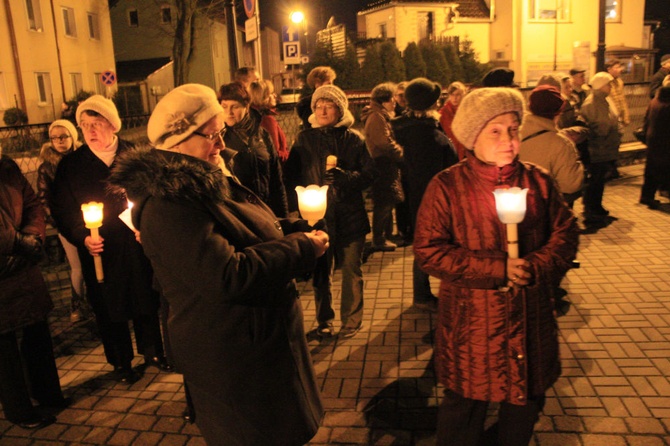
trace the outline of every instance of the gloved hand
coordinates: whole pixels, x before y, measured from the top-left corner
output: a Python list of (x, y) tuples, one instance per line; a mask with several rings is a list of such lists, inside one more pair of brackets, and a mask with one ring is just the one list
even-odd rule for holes
[(334, 167), (326, 171), (325, 176), (325, 185), (332, 185), (337, 186), (340, 184), (346, 179), (347, 175), (345, 171), (338, 167)]
[(17, 231), (15, 235), (14, 242), (13, 253), (25, 258), (33, 263), (39, 262), (43, 255), (41, 239), (37, 236), (32, 234), (26, 234)]

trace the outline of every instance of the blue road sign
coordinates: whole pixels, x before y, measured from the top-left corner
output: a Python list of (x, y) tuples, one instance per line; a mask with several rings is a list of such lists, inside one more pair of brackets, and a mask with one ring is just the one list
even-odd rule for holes
[(282, 42), (295, 42), (299, 41), (299, 33), (297, 28), (292, 25), (288, 25), (290, 26), (282, 26)]
[(107, 86), (111, 86), (115, 84), (116, 82), (116, 76), (114, 72), (110, 70), (101, 73), (100, 78), (102, 83)]

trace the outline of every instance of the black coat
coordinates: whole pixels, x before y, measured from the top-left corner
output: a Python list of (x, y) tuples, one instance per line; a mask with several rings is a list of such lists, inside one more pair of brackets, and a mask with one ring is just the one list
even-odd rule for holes
[(458, 157), (456, 151), (451, 142), (442, 129), (438, 121), (431, 117), (415, 117), (410, 114), (406, 114), (391, 121), (396, 142), (403, 147), (404, 153), (405, 170), (407, 177), (408, 189), (405, 193), (413, 220), (415, 220), (424, 193), (430, 181), (437, 173), (458, 162)]
[[(136, 241), (134, 233), (117, 217), (129, 206), (125, 196), (107, 191), (107, 180), (114, 165), (110, 168), (92, 152), (88, 146), (84, 145), (79, 149), (65, 156), (59, 164), (57, 168), (49, 203), (52, 215), (61, 234), (71, 243), (77, 247), (90, 302), (96, 312), (105, 311), (113, 321), (124, 321), (135, 317), (139, 314), (155, 314), (159, 305), (158, 295), (152, 288), (153, 273), (149, 261), (143, 254), (141, 245)], [(103, 202), (103, 223), (99, 231), (104, 241), (104, 250), (101, 256), (105, 278), (104, 283), (98, 284), (93, 259), (84, 244), (84, 240), (91, 232), (85, 226), (80, 205), (91, 201)], [(117, 157), (128, 151), (134, 150), (132, 144), (119, 139)]]
[(260, 126), (261, 118), (259, 112), (254, 109), (250, 109), (246, 117), (238, 124), (229, 128), (224, 137), (226, 147), (236, 152), (229, 165), (232, 172), (242, 183), (262, 199), (273, 211), (278, 217), (287, 217), (287, 202), (279, 156), (267, 131)]
[(370, 233), (370, 226), (364, 202), (363, 191), (373, 183), (376, 171), (372, 160), (363, 139), (358, 132), (342, 127), (330, 127), (326, 128), (312, 128), (299, 133), (285, 165), (285, 179), (290, 212), (298, 211), (297, 197), (295, 187), (315, 184), (321, 186), (326, 184), (326, 159), (328, 155), (337, 155), (337, 167), (343, 171), (341, 178), (329, 187), (328, 206), (326, 217), (328, 231), (338, 244), (345, 245)]
[(668, 178), (668, 172), (670, 172), (670, 87), (661, 87), (656, 95), (649, 105), (645, 116), (644, 127), (646, 136), (647, 156), (645, 172), (645, 176), (650, 176), (664, 188), (670, 186), (670, 181)]
[(227, 180), (215, 166), (195, 158), (171, 152), (154, 150), (135, 154), (120, 160), (111, 178), (112, 183), (125, 189), (134, 202), (133, 221), (142, 234), (142, 244), (155, 269), (156, 276), (170, 308), (168, 327), (177, 367), (183, 372), (194, 402), (198, 427), (209, 445), (303, 445), (315, 434), (324, 413), (303, 327), (302, 311), (293, 277), (313, 269), (316, 261), (314, 247), (303, 233), (285, 235), (280, 222), (287, 232), (306, 222), (278, 221), (269, 208), (247, 188)]

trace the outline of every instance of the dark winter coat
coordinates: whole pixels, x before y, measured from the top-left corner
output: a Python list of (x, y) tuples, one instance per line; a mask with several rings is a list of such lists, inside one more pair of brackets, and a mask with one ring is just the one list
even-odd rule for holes
[(419, 117), (415, 116), (411, 112), (391, 121), (396, 141), (403, 147), (408, 187), (406, 195), (412, 219), (415, 220), (425, 189), (434, 175), (446, 168), (458, 162), (457, 154), (451, 142), (442, 129), (438, 120), (431, 116)]
[[(441, 280), (439, 295), (439, 311), (435, 353), (438, 380), (449, 389), (469, 399), (525, 404), (528, 397), (542, 395), (557, 380), (561, 370), (559, 356), (557, 323), (553, 313), (553, 299), (557, 285), (570, 267), (578, 247), (578, 229), (575, 218), (564, 202), (553, 181), (543, 169), (516, 161), (502, 168), (479, 161), (475, 156), (469, 155), (465, 161), (438, 174), (430, 183), (420, 209), (415, 231), (414, 250), (418, 261), (423, 270)], [(534, 281), (529, 286), (507, 288), (506, 263), (506, 229), (497, 216), (493, 192), (496, 187), (504, 186), (528, 188), (526, 216), (518, 226), (520, 256), (529, 262)]]
[(224, 138), (226, 147), (236, 152), (229, 166), (233, 174), (247, 187), (262, 199), (273, 211), (278, 217), (286, 217), (288, 213), (285, 190), (279, 156), (266, 130), (261, 127), (261, 114), (254, 109), (249, 109), (247, 115), (236, 125), (228, 128)]
[[(111, 193), (107, 189), (107, 179), (110, 174), (111, 169), (91, 151), (85, 144), (79, 149), (65, 156), (58, 165), (52, 188), (49, 206), (60, 233), (77, 248), (87, 289), (87, 294), (96, 313), (104, 311), (115, 321), (124, 321), (135, 317), (139, 314), (155, 314), (159, 305), (158, 295), (152, 288), (152, 271), (149, 261), (143, 254), (141, 245), (136, 241), (134, 233), (118, 217), (128, 206), (126, 196)], [(84, 245), (85, 238), (91, 234), (85, 226), (81, 209), (81, 205), (92, 201), (103, 202), (103, 222), (99, 232), (104, 241), (104, 250), (101, 255), (105, 280), (101, 285), (97, 282), (93, 258)], [(132, 144), (119, 139), (117, 158), (127, 151), (133, 150)]]
[(646, 137), (647, 155), (645, 175), (651, 175), (655, 181), (663, 186), (662, 188), (670, 186), (669, 171), (670, 173), (670, 87), (661, 87), (656, 95), (649, 105), (645, 116), (644, 127)]
[(338, 127), (312, 128), (299, 133), (285, 166), (285, 174), (289, 205), (289, 210), (293, 212), (298, 211), (297, 197), (295, 187), (315, 184), (321, 186), (326, 184), (326, 159), (328, 155), (337, 155), (337, 167), (343, 171), (341, 177), (329, 187), (326, 221), (329, 233), (342, 245), (365, 236), (371, 230), (364, 202), (363, 191), (372, 184), (376, 171), (363, 139), (359, 133), (344, 126)]
[(196, 422), (209, 445), (303, 445), (316, 433), (323, 414), (322, 406), (303, 327), (303, 318), (293, 277), (313, 269), (316, 259), (312, 244), (302, 232), (285, 236), (281, 224), (289, 232), (287, 220), (278, 221), (270, 209), (248, 189), (225, 178), (219, 169), (199, 159), (171, 152), (153, 150), (134, 154), (119, 161), (110, 181), (116, 186), (123, 187), (135, 204), (132, 211), (134, 224), (141, 232), (142, 244), (155, 269), (156, 276), (170, 308), (168, 328), (177, 367), (183, 372), (195, 405)]
[(614, 161), (618, 158), (618, 153), (621, 140), (621, 134), (619, 128), (619, 118), (617, 114), (616, 107), (607, 94), (600, 90), (594, 90), (586, 99), (581, 108), (581, 114), (589, 129), (588, 148), (591, 163), (602, 163)]
[(364, 109), (360, 119), (364, 124), (365, 142), (378, 173), (372, 185), (372, 194), (375, 204), (394, 204), (404, 201), (404, 194), (402, 186), (399, 163), (403, 161), (403, 148), (395, 141), (390, 124), (391, 117), (388, 111), (384, 109), (382, 105), (374, 102)]
[(0, 334), (10, 332), (45, 320), (53, 305), (39, 268), (35, 262), (17, 253), (14, 248), (15, 236), (17, 232), (39, 236), (44, 242), (45, 232), (45, 222), (43, 209), (31, 186), (21, 172), (17, 164), (8, 157), (2, 156), (0, 160)]

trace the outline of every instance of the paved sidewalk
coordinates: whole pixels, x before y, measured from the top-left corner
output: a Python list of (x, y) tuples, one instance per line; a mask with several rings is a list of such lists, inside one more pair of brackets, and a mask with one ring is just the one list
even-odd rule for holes
[[(573, 304), (569, 314), (559, 319), (562, 341), (563, 375), (548, 395), (547, 404), (531, 444), (543, 446), (643, 446), (670, 445), (670, 247), (670, 204), (666, 198), (661, 211), (652, 211), (638, 204), (643, 165), (620, 167), (623, 177), (607, 184), (604, 204), (618, 220), (596, 233), (582, 236), (579, 257), (582, 268), (570, 271), (563, 284)], [(363, 330), (352, 339), (310, 343), (327, 410), (324, 423), (310, 445), (434, 445), (435, 413), (442, 390), (436, 385), (431, 364), (433, 316), (412, 309), (411, 247), (388, 253), (374, 253), (364, 266), (366, 308)], [(181, 375), (160, 373), (154, 368), (145, 369), (143, 379), (130, 387), (113, 382), (92, 323), (69, 324), (67, 270), (51, 268), (48, 275), (57, 305), (52, 325), (62, 385), (75, 404), (58, 415), (58, 423), (38, 431), (25, 431), (0, 418), (0, 445), (203, 445), (197, 427), (181, 420), (184, 407)], [(313, 295), (310, 285), (301, 283), (307, 331), (315, 327)], [(334, 296), (339, 302), (339, 286)], [(581, 211), (580, 201), (574, 210)]]

